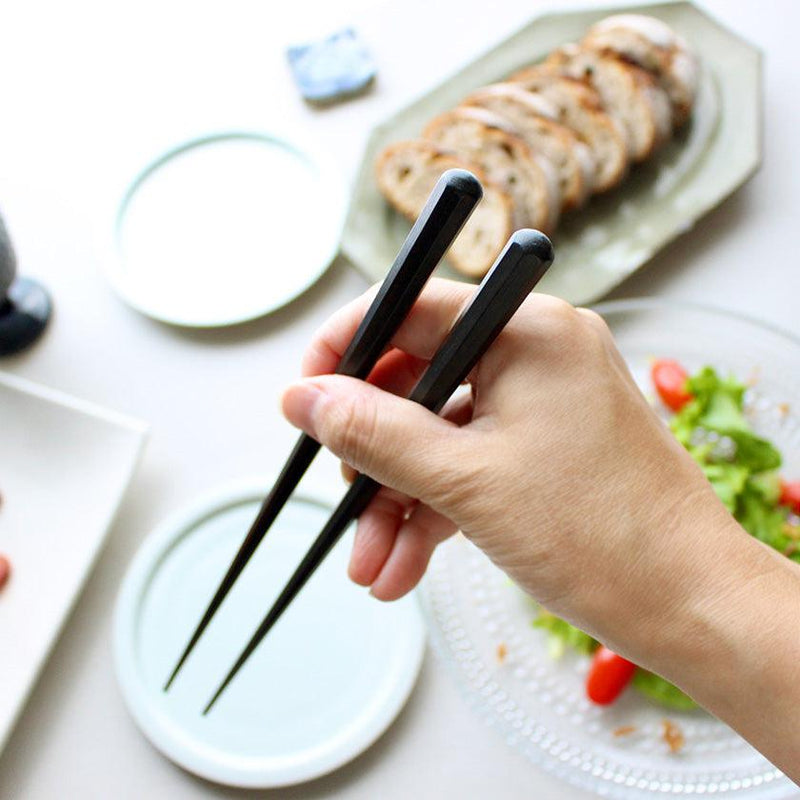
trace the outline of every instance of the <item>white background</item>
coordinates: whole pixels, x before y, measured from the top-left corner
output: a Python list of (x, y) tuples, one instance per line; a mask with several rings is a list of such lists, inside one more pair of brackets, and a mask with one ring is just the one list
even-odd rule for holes
[[(264, 1), (103, 3), (80, 0), (68, 3), (20, 2), (3, 10), (0, 53), (0, 204), (16, 243), (22, 271), (45, 280), (56, 298), (56, 315), (46, 339), (28, 354), (2, 362), (5, 369), (143, 419), (152, 425), (150, 444), (101, 557), (0, 760), (0, 797), (46, 800), (53, 798), (213, 798), (250, 796), (195, 779), (163, 759), (142, 737), (127, 716), (114, 682), (110, 651), (111, 607), (124, 569), (145, 534), (166, 515), (222, 481), (277, 471), (296, 435), (276, 411), (279, 392), (294, 377), (305, 342), (329, 313), (365, 288), (365, 281), (339, 260), (316, 286), (292, 305), (262, 320), (229, 330), (191, 333), (154, 323), (121, 305), (102, 279), (95, 239), (108, 223), (125, 183), (150, 159), (176, 143), (209, 130), (297, 124), (336, 156), (345, 176), (351, 176), (370, 126), (546, 7), (529, 1), (359, 2)], [(797, 83), (800, 64), (797, 41), (798, 4), (790, 0), (716, 1), (702, 4), (722, 22), (765, 50), (765, 165), (752, 181), (616, 291), (614, 297), (655, 295), (707, 302), (757, 315), (800, 335), (800, 241)], [(289, 798), (584, 797), (531, 767), (472, 715), (443, 667), (429, 653), (413, 698), (390, 731), (367, 753), (337, 773), (305, 786), (258, 796)], [(306, 108), (290, 83), (283, 46), (329, 30), (340, 22), (354, 22), (376, 55), (381, 75), (371, 95), (321, 113)], [(309, 480), (335, 480), (336, 464), (329, 457), (316, 464)]]

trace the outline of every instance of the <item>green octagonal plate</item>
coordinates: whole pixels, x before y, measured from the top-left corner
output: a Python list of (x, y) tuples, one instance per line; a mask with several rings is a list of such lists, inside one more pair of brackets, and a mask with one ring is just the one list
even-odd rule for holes
[[(729, 195), (753, 174), (761, 162), (761, 55), (757, 48), (739, 38), (689, 2), (678, 2), (544, 14), (373, 129), (365, 149), (342, 239), (342, 252), (369, 280), (381, 280), (410, 228), (409, 223), (389, 207), (377, 188), (373, 166), (378, 153), (389, 143), (418, 136), (429, 118), (455, 105), (473, 89), (503, 79), (518, 68), (536, 62), (557, 46), (581, 37), (592, 23), (610, 14), (622, 12), (650, 14), (667, 22), (696, 48), (702, 59), (702, 75), (694, 115), (683, 131), (650, 161), (635, 168), (618, 189), (593, 199), (584, 209), (564, 217), (554, 237), (556, 263), (538, 287), (541, 291), (562, 297), (576, 304), (590, 303), (606, 294), (653, 256), (663, 246), (692, 227), (697, 220)], [(467, 280), (444, 263), (438, 270), (442, 276)]]

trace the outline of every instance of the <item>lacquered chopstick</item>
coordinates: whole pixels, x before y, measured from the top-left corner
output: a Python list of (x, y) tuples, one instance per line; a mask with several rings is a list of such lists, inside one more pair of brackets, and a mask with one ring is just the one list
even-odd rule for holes
[[(425, 284), (482, 197), (482, 188), (477, 178), (467, 170), (451, 169), (441, 176), (423, 209), (408, 235), (385, 279), (341, 359), (336, 373), (366, 379), (418, 297)], [(308, 435), (301, 435), (272, 489), (265, 499), (253, 523), (164, 687), (167, 691), (220, 606), (320, 449), (320, 445)]]
[[(455, 323), (420, 380), (408, 398), (437, 413), (469, 373), (552, 263), (553, 251), (549, 239), (538, 231), (520, 230), (513, 235), (467, 307)], [(353, 520), (361, 514), (382, 486), (364, 474), (356, 479), (297, 568), (203, 712), (207, 714), (219, 697), (302, 588)]]

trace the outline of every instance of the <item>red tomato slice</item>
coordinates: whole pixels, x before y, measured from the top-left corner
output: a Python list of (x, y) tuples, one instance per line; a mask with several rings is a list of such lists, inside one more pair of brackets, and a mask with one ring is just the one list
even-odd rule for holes
[(800, 514), (800, 480), (788, 482), (781, 481), (780, 490), (779, 503), (790, 508), (796, 514)]
[(687, 388), (688, 373), (677, 361), (669, 359), (658, 359), (653, 362), (651, 369), (651, 377), (654, 385), (661, 399), (667, 407), (677, 413), (693, 397)]
[(635, 664), (620, 656), (601, 644), (594, 654), (587, 678), (586, 688), (588, 697), (596, 704), (607, 705), (613, 702), (620, 694), (631, 680), (636, 668)]

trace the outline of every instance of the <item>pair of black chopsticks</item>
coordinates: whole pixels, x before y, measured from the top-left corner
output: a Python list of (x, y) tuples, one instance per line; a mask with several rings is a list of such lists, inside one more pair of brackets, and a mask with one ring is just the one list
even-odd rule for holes
[[(482, 188), (476, 177), (464, 170), (453, 169), (442, 175), (403, 245), (393, 265), (336, 369), (336, 373), (366, 379), (421, 293), (423, 287), (482, 197)], [(549, 239), (538, 231), (521, 230), (514, 233), (465, 310), (461, 314), (408, 398), (437, 414), (553, 262), (553, 250)], [(365, 474), (357, 477), (202, 713), (207, 713), (267, 633), (277, 621), (347, 528), (365, 509), (381, 486)], [(164, 687), (167, 691), (216, 612), (319, 450), (321, 445), (306, 434), (300, 437), (168, 680)]]

